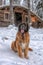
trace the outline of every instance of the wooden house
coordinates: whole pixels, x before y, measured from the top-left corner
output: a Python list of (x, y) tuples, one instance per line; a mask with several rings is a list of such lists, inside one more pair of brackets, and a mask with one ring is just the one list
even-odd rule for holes
[[(15, 18), (14, 23), (16, 25), (17, 25), (22, 22), (27, 22), (30, 23), (28, 21), (29, 17), (28, 10), (29, 12), (29, 8), (28, 4), (29, 6), (28, 2), (29, 4), (28, 0), (13, 0), (12, 4), (13, 8), (14, 20)], [(0, 0), (0, 26), (7, 26), (13, 21), (10, 21), (10, 0)], [(32, 23), (37, 22), (41, 22), (42, 20), (36, 15), (31, 11), (30, 12), (30, 16), (31, 22), (34, 22)], [(37, 24), (36, 25), (37, 27)]]

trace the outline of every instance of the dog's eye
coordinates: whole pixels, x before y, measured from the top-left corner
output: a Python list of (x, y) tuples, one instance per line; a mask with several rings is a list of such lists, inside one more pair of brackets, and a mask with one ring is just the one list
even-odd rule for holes
[(24, 29), (25, 26), (23, 25), (22, 24), (21, 29)]

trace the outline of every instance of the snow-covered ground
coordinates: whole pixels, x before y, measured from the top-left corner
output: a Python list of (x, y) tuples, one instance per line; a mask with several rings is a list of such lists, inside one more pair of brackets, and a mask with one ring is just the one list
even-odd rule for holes
[(24, 59), (20, 58), (18, 57), (20, 56), (16, 55), (18, 54), (12, 51), (10, 46), (11, 46), (12, 39), (13, 40), (15, 40), (17, 31), (18, 30), (17, 27), (11, 26), (8, 27), (4, 28), (0, 28), (0, 65), (43, 65), (43, 29), (37, 29), (30, 27), (29, 34), (30, 32), (30, 47), (34, 50), (31, 52), (30, 50), (28, 53), (29, 59), (28, 59), (22, 58)]

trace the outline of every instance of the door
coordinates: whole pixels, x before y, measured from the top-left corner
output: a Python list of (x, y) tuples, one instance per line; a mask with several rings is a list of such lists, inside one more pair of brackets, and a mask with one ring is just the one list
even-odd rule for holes
[(16, 12), (15, 13), (15, 25), (17, 25), (21, 23), (22, 21), (22, 13)]

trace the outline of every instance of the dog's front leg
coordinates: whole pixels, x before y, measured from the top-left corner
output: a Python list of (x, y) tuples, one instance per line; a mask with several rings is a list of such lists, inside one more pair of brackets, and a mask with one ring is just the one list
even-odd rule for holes
[(28, 55), (28, 47), (26, 47), (24, 51), (24, 56), (27, 60), (29, 58)]
[(22, 48), (18, 45), (18, 53), (19, 57), (23, 58), (22, 52)]

